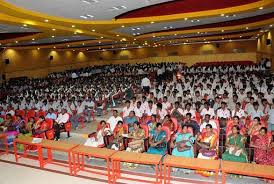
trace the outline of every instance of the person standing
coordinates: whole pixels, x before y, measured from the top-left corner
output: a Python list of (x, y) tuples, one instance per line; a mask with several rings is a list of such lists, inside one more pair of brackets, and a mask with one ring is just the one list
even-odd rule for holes
[(143, 90), (143, 91), (145, 94), (149, 94), (151, 86), (151, 83), (147, 76), (143, 78), (141, 82), (141, 86)]

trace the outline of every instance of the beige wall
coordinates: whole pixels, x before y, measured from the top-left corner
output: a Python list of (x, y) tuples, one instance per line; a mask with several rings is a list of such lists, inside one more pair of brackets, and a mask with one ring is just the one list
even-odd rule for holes
[[(7, 78), (17, 77), (21, 76), (38, 77), (46, 76), (49, 72), (62, 71), (67, 69), (78, 68), (101, 64), (110, 64), (129, 63), (158, 62), (169, 61), (184, 62), (189, 66), (199, 62), (224, 61), (240, 61), (247, 60), (256, 62), (256, 52), (257, 48), (256, 41), (247, 41), (243, 42), (231, 42), (221, 43), (219, 47), (216, 47), (216, 44), (190, 44), (170, 47), (148, 48), (143, 48), (127, 50), (121, 50), (114, 53), (112, 51), (96, 52), (61, 51), (46, 49), (36, 50), (38, 49), (6, 49), (2, 54), (2, 60), (7, 58), (10, 59), (10, 64), (6, 65), (4, 64), (0, 65), (1, 69), (6, 75)], [(233, 49), (244, 49), (246, 53), (233, 53)], [(53, 60), (49, 62), (49, 56), (53, 55)]]

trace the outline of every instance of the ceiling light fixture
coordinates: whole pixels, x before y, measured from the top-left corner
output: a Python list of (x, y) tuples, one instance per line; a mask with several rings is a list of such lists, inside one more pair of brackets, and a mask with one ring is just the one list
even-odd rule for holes
[(105, 37), (102, 36), (99, 38), (103, 39)]
[(74, 28), (76, 26), (74, 25), (70, 26)]
[(97, 30), (93, 29), (92, 28), (92, 32), (95, 32)]
[(53, 31), (57, 30), (53, 28), (52, 31)]
[(116, 36), (118, 37), (121, 36), (117, 34)]
[(15, 43), (18, 43), (18, 41), (15, 41)]
[(188, 18), (184, 18), (185, 21), (189, 19)]
[(222, 17), (226, 15), (225, 14), (221, 14)]
[(40, 50), (40, 48), (36, 48), (39, 50)]
[(50, 37), (54, 38), (56, 36), (53, 35)]
[(264, 9), (264, 7), (259, 7), (260, 10)]
[(70, 47), (70, 45), (67, 45), (67, 47)]
[(56, 49), (55, 45), (54, 48), (55, 49)]
[(23, 24), (24, 27), (27, 27), (27, 24)]
[(33, 41), (36, 39), (32, 38)]
[(221, 30), (221, 32), (224, 32), (224, 30)]
[(153, 24), (156, 22), (152, 21), (149, 23)]
[(123, 25), (120, 27), (124, 28), (126, 26)]
[(81, 15), (80, 17), (84, 19), (87, 19), (88, 17)]
[(249, 29), (249, 27), (246, 27), (246, 29)]
[(44, 22), (49, 22), (49, 20), (47, 19), (45, 19)]

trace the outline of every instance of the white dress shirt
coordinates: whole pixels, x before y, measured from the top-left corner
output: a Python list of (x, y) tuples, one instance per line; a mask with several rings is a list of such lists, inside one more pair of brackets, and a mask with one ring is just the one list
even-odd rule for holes
[(62, 114), (60, 113), (57, 118), (56, 121), (58, 124), (65, 123), (69, 121), (69, 114), (68, 113)]
[(107, 120), (108, 121), (106, 122), (110, 124), (110, 128), (113, 133), (113, 131), (118, 122), (119, 121), (123, 121), (122, 117), (118, 116), (116, 117), (112, 116)]

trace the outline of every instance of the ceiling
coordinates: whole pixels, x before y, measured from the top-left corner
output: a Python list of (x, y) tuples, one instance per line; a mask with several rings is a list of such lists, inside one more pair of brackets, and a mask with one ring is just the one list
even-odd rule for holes
[(151, 47), (205, 42), (234, 41), (256, 39), (266, 31), (274, 27), (274, 0), (268, 0), (163, 0), (53, 0), (49, 1), (41, 0), (0, 0), (0, 47), (27, 48), (47, 48), (65, 50), (84, 50), (89, 51), (122, 49), (144, 47)]

